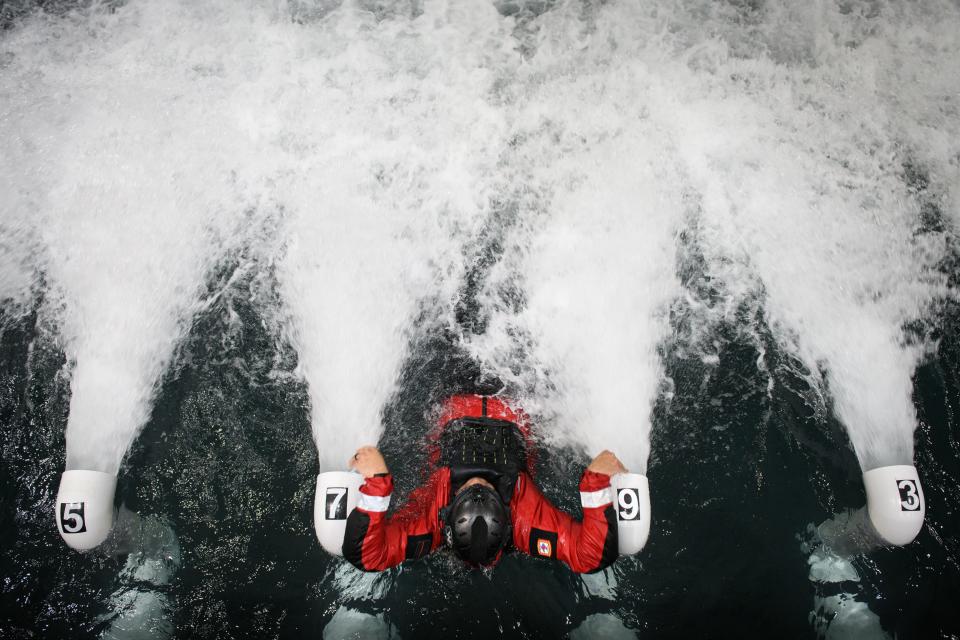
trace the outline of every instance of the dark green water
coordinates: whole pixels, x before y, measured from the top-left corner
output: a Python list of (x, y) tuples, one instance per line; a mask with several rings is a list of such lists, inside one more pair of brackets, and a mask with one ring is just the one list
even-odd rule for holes
[[(947, 321), (936, 358), (922, 366), (915, 377), (915, 400), (920, 418), (916, 455), (927, 498), (927, 524), (913, 545), (866, 554), (853, 560), (861, 581), (826, 584), (808, 580), (807, 556), (801, 549), (808, 525), (864, 503), (859, 467), (841, 428), (805, 402), (804, 382), (776, 373), (771, 393), (756, 364), (758, 349), (733, 326), (719, 328), (720, 361), (706, 368), (698, 359), (668, 358), (674, 396), (657, 404), (650, 471), (654, 523), (649, 545), (639, 557), (622, 559), (602, 577), (586, 582), (561, 567), (514, 555), (490, 573), (466, 571), (444, 554), (370, 578), (323, 554), (312, 533), (313, 479), (318, 470), (309, 430), (306, 388), (290, 375), (296, 357), (266, 332), (240, 287), (195, 322), (177, 369), (162, 382), (152, 416), (121, 471), (117, 500), (139, 514), (166, 520), (179, 538), (182, 562), (167, 585), (137, 580), (124, 571), (125, 555), (79, 554), (62, 545), (50, 513), (64, 457), (64, 430), (69, 390), (61, 373), (62, 355), (31, 317), (12, 323), (3, 331), (0, 414), (3, 439), (0, 628), (2, 638), (97, 637), (117, 614), (107, 605), (113, 592), (134, 589), (165, 594), (164, 612), (178, 637), (225, 638), (318, 637), (341, 605), (382, 617), (400, 637), (562, 637), (591, 614), (611, 612), (642, 637), (815, 637), (810, 621), (815, 597), (845, 592), (868, 604), (886, 630), (900, 638), (954, 637), (960, 632), (958, 547), (960, 454), (955, 413), (960, 402), (960, 337), (956, 315)], [(385, 413), (386, 431), (381, 445), (399, 478), (398, 496), (417, 481), (423, 458), (419, 444), (431, 405), (471, 373), (469, 365), (441, 336), (423, 336), (406, 365), (401, 389)], [(540, 481), (559, 504), (575, 510), (577, 477), (585, 460), (571, 452), (544, 451), (537, 468)]]
[[(642, 638), (849, 637), (851, 612), (859, 611), (874, 634), (856, 637), (960, 638), (960, 446), (960, 310), (942, 299), (958, 289), (948, 145), (936, 146), (958, 122), (949, 76), (953, 42), (927, 42), (934, 19), (896, 3), (846, 0), (810, 18), (799, 4), (751, 1), (663, 3), (635, 13), (629, 3), (502, 2), (461, 16), (438, 4), (421, 20), (422, 4), (364, 2), (356, 15), (336, 2), (175, 3), (0, 0), (0, 89), (13, 106), (0, 109), (0, 212), (0, 277), (0, 638), (584, 638), (631, 632)], [(428, 310), (415, 322), (396, 392), (383, 408), (382, 448), (397, 479), (396, 504), (426, 473), (423, 441), (435, 403), (484, 377), (457, 345), (488, 330), (487, 313), (517, 314), (526, 304), (523, 255), (541, 227), (571, 222), (554, 212), (585, 178), (587, 194), (630, 155), (613, 142), (626, 131), (626, 148), (649, 135), (654, 152), (633, 168), (651, 188), (675, 217), (657, 229), (679, 263), (614, 278), (624, 289), (655, 290), (658, 276), (679, 280), (662, 345), (663, 386), (654, 403), (649, 477), (654, 520), (648, 547), (598, 576), (584, 577), (526, 556), (510, 555), (493, 572), (468, 571), (446, 552), (378, 575), (363, 574), (322, 552), (313, 532), (314, 481), (319, 469), (307, 383), (297, 374), (298, 354), (276, 328), (285, 308), (272, 252), (294, 228), (338, 239), (313, 186), (363, 177), (388, 218), (401, 220), (371, 251), (386, 255), (411, 235), (423, 201), (456, 208), (476, 197), (482, 222), (439, 216), (450, 243), (466, 268), (456, 296), (445, 332)], [(80, 554), (65, 547), (54, 526), (53, 501), (63, 468), (71, 382), (57, 312), (83, 326), (93, 315), (69, 295), (95, 300), (124, 276), (130, 250), (115, 233), (149, 198), (172, 200), (136, 220), (151, 223), (189, 202), (201, 217), (215, 211), (254, 232), (203, 218), (218, 240), (197, 264), (216, 273), (171, 366), (163, 370), (146, 422), (119, 472), (117, 503), (128, 527), (95, 552)], [(838, 299), (870, 321), (873, 302), (892, 299), (909, 308), (911, 283), (885, 282), (874, 271), (895, 279), (912, 257), (923, 238), (935, 245), (945, 286), (902, 333), (937, 343), (913, 376), (915, 457), (926, 495), (926, 524), (913, 544), (849, 557), (830, 579), (810, 578), (816, 525), (865, 505), (861, 468), (825, 389), (811, 389), (799, 363), (767, 323), (785, 307), (794, 276), (798, 298), (823, 284), (825, 305)], [(543, 447), (534, 474), (551, 500), (576, 513), (584, 451)], [(658, 225), (627, 188), (609, 201), (608, 239)], [(789, 238), (812, 211), (852, 219), (813, 238)], [(860, 66), (879, 57), (877, 74), (917, 81), (900, 95), (862, 80)], [(856, 120), (845, 90), (880, 101), (847, 139), (832, 125)], [(26, 311), (3, 298), (19, 249), (25, 266)], [(461, 41), (485, 20), (461, 70), (434, 48)], [(785, 266), (758, 258), (767, 240), (801, 248)], [(173, 233), (155, 239), (168, 261), (187, 260), (186, 238)], [(375, 118), (382, 110), (412, 132), (410, 146), (378, 147), (398, 133)], [(464, 154), (459, 135), (474, 129), (504, 138), (484, 147)], [(298, 273), (323, 300), (327, 274), (306, 261)], [(500, 63), (474, 96), (454, 79)], [(662, 309), (651, 302), (625, 330), (658, 325)], [(142, 166), (142, 173), (86, 172), (87, 164)], [(731, 130), (703, 151), (692, 141), (711, 128)], [(779, 217), (766, 215), (770, 188), (784, 190)], [(910, 204), (882, 218), (876, 195)], [(129, 348), (142, 334), (117, 312)], [(367, 155), (356, 159), (351, 135), (362, 128)], [(792, 195), (776, 174), (778, 166), (801, 183)], [(481, 116), (443, 119), (471, 102)], [(340, 56), (357, 39), (369, 57)], [(158, 305), (183, 302), (189, 281)], [(490, 281), (502, 305), (479, 300)], [(645, 415), (648, 398), (623, 398)], [(735, 202), (711, 212), (720, 191)], [(651, 31), (613, 33), (621, 22)], [(24, 167), (3, 161), (6, 143)], [(651, 178), (660, 163), (680, 169)], [(436, 141), (425, 116), (440, 118)], [(505, 51), (484, 57), (496, 37)], [(461, 189), (446, 201), (431, 190)], [(363, 231), (342, 241), (366, 246)], [(696, 318), (690, 300), (712, 312)], [(877, 243), (855, 241), (865, 228)], [(468, 159), (448, 170), (445, 157)], [(423, 170), (422, 185), (403, 181)], [(158, 78), (154, 94), (139, 86)]]

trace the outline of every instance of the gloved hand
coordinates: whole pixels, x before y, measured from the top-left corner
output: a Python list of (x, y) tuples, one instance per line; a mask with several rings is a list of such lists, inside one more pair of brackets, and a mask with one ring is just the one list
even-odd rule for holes
[(376, 447), (370, 446), (363, 446), (358, 449), (348, 462), (348, 467), (356, 470), (366, 478), (370, 478), (378, 474), (385, 473), (390, 473), (382, 455)]
[(604, 474), (611, 476), (620, 473), (626, 473), (627, 470), (618, 458), (610, 450), (605, 450), (598, 454), (586, 469), (588, 470)]

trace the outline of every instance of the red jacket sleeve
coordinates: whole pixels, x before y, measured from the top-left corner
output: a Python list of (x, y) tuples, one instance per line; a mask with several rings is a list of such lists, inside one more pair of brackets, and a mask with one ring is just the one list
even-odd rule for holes
[(580, 491), (583, 519), (579, 521), (555, 507), (546, 499), (526, 473), (521, 473), (514, 491), (513, 501), (511, 505), (514, 543), (518, 550), (536, 557), (552, 558), (564, 562), (575, 572), (590, 573), (602, 570), (614, 562), (618, 556), (617, 525), (609, 476), (585, 470), (580, 482)]
[(449, 469), (444, 468), (434, 473), (427, 484), (415, 490), (405, 505), (390, 517), (386, 516), (393, 488), (393, 479), (389, 474), (368, 478), (360, 488), (360, 496), (357, 507), (348, 515), (343, 546), (344, 557), (356, 567), (365, 571), (380, 571), (397, 565), (406, 560), (418, 559), (428, 554), (441, 543), (441, 530), (438, 511), (447, 503), (449, 488)]

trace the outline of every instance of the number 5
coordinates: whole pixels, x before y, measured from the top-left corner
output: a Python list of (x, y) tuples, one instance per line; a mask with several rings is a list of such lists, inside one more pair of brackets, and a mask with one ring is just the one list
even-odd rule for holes
[(82, 502), (78, 503), (60, 503), (60, 522), (62, 531), (67, 534), (80, 533), (86, 532), (84, 513), (85, 511), (85, 503)]

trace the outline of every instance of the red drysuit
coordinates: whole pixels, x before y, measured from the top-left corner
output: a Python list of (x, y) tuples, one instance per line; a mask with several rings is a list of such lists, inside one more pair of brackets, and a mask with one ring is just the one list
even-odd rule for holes
[[(534, 556), (560, 560), (577, 572), (594, 572), (607, 568), (617, 557), (617, 525), (609, 476), (586, 470), (579, 483), (584, 520), (579, 521), (553, 506), (538, 489), (528, 473), (519, 470), (509, 503), (512, 526), (512, 543), (517, 550)], [(451, 467), (443, 466), (433, 472), (427, 484), (415, 490), (402, 508), (391, 516), (386, 514), (393, 488), (392, 476), (385, 474), (367, 479), (361, 488), (358, 506), (348, 517), (343, 547), (344, 555), (355, 566), (366, 571), (380, 571), (405, 561), (422, 558), (444, 543), (444, 524), (439, 513), (451, 499)], [(479, 404), (474, 408), (471, 399), (483, 402), (483, 415), (513, 421), (514, 416), (498, 399), (475, 396), (457, 396), (453, 401), (461, 400), (459, 410), (443, 414), (442, 422), (473, 413), (480, 417)]]

